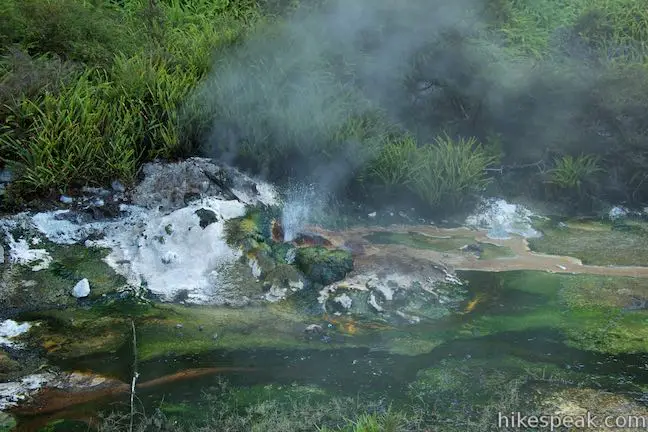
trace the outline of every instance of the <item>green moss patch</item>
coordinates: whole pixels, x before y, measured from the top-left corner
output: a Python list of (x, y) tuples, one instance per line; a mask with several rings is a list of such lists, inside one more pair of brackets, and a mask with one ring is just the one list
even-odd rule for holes
[(126, 281), (102, 260), (110, 253), (107, 249), (87, 248), (82, 245), (58, 245), (43, 241), (40, 246), (48, 250), (53, 260), (48, 268), (34, 272), (30, 266), (17, 265), (6, 273), (11, 287), (8, 297), (5, 301), (12, 307), (22, 308), (47, 307), (76, 304), (77, 300), (70, 293), (79, 279), (88, 278), (91, 290), (88, 299), (96, 299), (105, 294), (113, 292), (124, 286)]
[(220, 349), (288, 348), (302, 348), (329, 349), (337, 345), (308, 340), (304, 335), (305, 328), (313, 319), (294, 312), (291, 308), (280, 305), (241, 308), (185, 307), (174, 305), (162, 305), (155, 307), (164, 317), (144, 320), (137, 325), (138, 343), (138, 353), (142, 361), (169, 355), (191, 354)]
[(427, 249), (442, 252), (454, 252), (459, 253), (460, 249), (467, 245), (477, 245), (481, 251), (478, 254), (480, 259), (487, 260), (509, 257), (513, 257), (514, 253), (510, 248), (489, 243), (476, 242), (474, 238), (466, 236), (436, 237), (412, 231), (407, 233), (381, 232), (375, 232), (364, 237), (367, 240), (375, 244), (397, 244), (419, 249)]
[(328, 285), (334, 282), (342, 280), (347, 274), (353, 270), (353, 260), (350, 252), (336, 249), (334, 250), (318, 246), (310, 247), (299, 248), (296, 254), (295, 263), (298, 269), (302, 271), (310, 280), (323, 285)]
[(555, 255), (564, 255), (579, 258), (584, 264), (599, 265), (611, 265), (644, 266), (648, 265), (648, 224), (637, 221), (632, 221), (622, 224), (603, 223), (599, 221), (569, 221), (561, 223), (557, 221), (549, 221), (538, 226), (544, 235), (539, 238), (529, 239), (530, 248), (537, 252)]
[(473, 274), (472, 290), (480, 290), (479, 284), (484, 284), (484, 303), (475, 315), (461, 325), (456, 333), (455, 337), (469, 337), (491, 335), (506, 332), (539, 331), (560, 331), (567, 345), (580, 349), (617, 354), (648, 351), (648, 309), (631, 300), (639, 298), (645, 290), (641, 281), (630, 278), (614, 278), (602, 276), (553, 274), (529, 271)]

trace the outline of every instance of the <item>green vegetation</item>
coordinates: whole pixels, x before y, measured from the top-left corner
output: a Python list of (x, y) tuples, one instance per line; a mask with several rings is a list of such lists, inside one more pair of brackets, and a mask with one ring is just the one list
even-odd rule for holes
[(208, 70), (213, 49), (233, 42), (258, 15), (254, 4), (233, 6), (220, 2), (151, 2), (140, 0), (125, 1), (118, 5), (108, 1), (90, 3), (73, 0), (54, 2), (43, 0), (15, 1), (3, 2), (0, 36), (0, 83), (0, 119), (3, 125), (0, 135), (0, 158), (19, 172), (15, 196), (88, 184), (104, 184), (116, 178), (131, 182), (140, 162), (157, 157), (170, 157), (182, 154), (189, 140), (180, 122), (186, 97)]
[[(544, 162), (551, 167), (550, 182), (563, 192), (614, 199), (629, 195), (637, 203), (647, 198), (644, 130), (648, 84), (645, 72), (648, 16), (641, 0), (490, 1), (484, 11), (459, 11), (469, 20), (486, 21), (486, 27), (454, 34), (430, 34), (436, 43), (424, 43), (403, 65), (403, 73), (387, 84), (399, 110), (394, 118), (387, 105), (365, 91), (355, 57), (380, 60), (381, 48), (343, 54), (335, 41), (320, 40), (322, 55), (305, 50), (290, 15), (296, 6), (317, 14), (318, 6), (295, 1), (122, 0), (8, 1), (0, 8), (0, 160), (18, 173), (10, 194), (12, 201), (87, 184), (102, 185), (116, 178), (132, 183), (140, 163), (155, 158), (175, 158), (200, 152), (227, 156), (243, 167), (264, 172), (277, 181), (318, 176), (316, 168), (344, 160), (351, 175), (343, 177), (349, 193), (377, 201), (414, 198), (422, 210), (450, 210), (463, 205), (487, 186), (496, 170), (484, 171), (500, 160), (504, 165), (530, 161), (548, 151), (563, 156)], [(518, 172), (501, 177), (503, 188), (526, 187), (528, 193), (537, 193), (531, 183), (543, 179), (540, 173)], [(419, 82), (429, 82), (433, 91), (414, 107)], [(611, 185), (594, 175), (602, 170), (614, 174), (617, 184)], [(443, 72), (434, 66), (441, 57), (454, 66)], [(504, 99), (496, 106), (488, 102), (494, 94)]]
[(457, 251), (466, 246), (473, 245), (478, 247), (478, 251), (479, 259), (494, 259), (514, 256), (514, 252), (508, 247), (487, 243), (475, 242), (475, 239), (467, 236), (437, 237), (416, 232), (401, 233), (389, 232), (375, 232), (364, 237), (372, 243), (381, 244), (399, 244), (414, 248), (435, 250), (441, 252)]
[(319, 246), (313, 247), (303, 247), (298, 249), (296, 254), (295, 261), (296, 266), (310, 279), (322, 285), (328, 285), (332, 283), (343, 279), (346, 274), (353, 270), (353, 260), (350, 252), (343, 250), (332, 250)]
[(550, 172), (550, 183), (558, 188), (561, 193), (573, 193), (579, 200), (592, 192), (591, 190), (594, 183), (594, 175), (603, 171), (599, 166), (599, 160), (595, 157), (588, 155), (582, 155), (574, 157), (568, 155), (561, 158), (556, 159), (554, 165), (556, 166)]
[(595, 221), (563, 221), (546, 221), (538, 224), (538, 228), (542, 231), (543, 237), (529, 239), (530, 248), (535, 251), (548, 254), (572, 256), (580, 259), (584, 264), (607, 265), (645, 266), (648, 261), (648, 226), (645, 222), (637, 221), (629, 221), (623, 224), (603, 223)]
[(0, 307), (21, 308), (31, 309), (41, 307), (49, 307), (76, 304), (77, 300), (71, 295), (72, 288), (83, 278), (87, 278), (92, 289), (88, 299), (95, 300), (106, 294), (113, 293), (123, 287), (126, 281), (122, 276), (118, 275), (103, 260), (108, 254), (108, 250), (96, 248), (87, 248), (82, 245), (56, 245), (44, 240), (40, 245), (48, 250), (52, 261), (47, 267), (38, 271), (33, 270), (34, 265), (16, 265), (5, 274), (7, 290), (4, 297), (0, 301)]
[[(309, 432), (313, 431), (328, 432), (405, 432), (420, 430), (422, 423), (422, 413), (404, 409), (400, 410), (385, 407), (381, 401), (370, 399), (366, 396), (350, 397), (333, 397), (324, 390), (314, 386), (294, 385), (290, 386), (268, 385), (239, 389), (231, 387), (226, 381), (221, 381), (217, 386), (206, 388), (199, 399), (174, 403), (164, 402), (150, 415), (138, 414), (134, 431), (143, 432), (154, 426), (170, 432), (192, 431), (201, 432), (245, 432), (282, 431)], [(99, 428), (99, 432), (117, 432), (128, 428), (129, 416), (116, 412), (105, 417)]]

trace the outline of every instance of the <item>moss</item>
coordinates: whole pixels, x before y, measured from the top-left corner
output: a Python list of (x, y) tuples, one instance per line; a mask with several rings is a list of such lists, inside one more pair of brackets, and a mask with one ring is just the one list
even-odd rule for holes
[(309, 280), (323, 285), (327, 285), (343, 279), (349, 272), (353, 270), (353, 261), (351, 253), (347, 251), (336, 249), (333, 250), (318, 246), (310, 247), (298, 248), (295, 260), (296, 267), (303, 272)]
[(272, 232), (273, 222), (278, 218), (278, 209), (274, 207), (264, 206), (259, 206), (255, 207), (248, 207), (245, 216), (228, 220), (225, 224), (225, 232), (226, 240), (231, 246), (240, 247), (246, 252), (255, 247), (250, 245), (266, 243), (272, 244)]
[(423, 337), (423, 335), (407, 334), (403, 335), (394, 335), (389, 339), (387, 344), (383, 348), (387, 351), (394, 354), (401, 355), (414, 356), (431, 353), (436, 348), (442, 345), (446, 341), (441, 337)]
[(304, 336), (304, 328), (312, 322), (312, 318), (295, 312), (292, 308), (281, 305), (270, 305), (263, 307), (248, 307), (239, 309), (206, 307), (184, 307), (176, 305), (160, 305), (155, 307), (164, 317), (144, 320), (137, 325), (138, 343), (138, 352), (141, 360), (147, 360), (172, 354), (176, 355), (191, 354), (220, 349), (289, 348), (332, 349), (337, 345), (308, 341)]
[(271, 285), (276, 284), (283, 287), (288, 287), (292, 285), (296, 286), (302, 282), (302, 274), (293, 266), (286, 264), (278, 264), (268, 273), (264, 279), (264, 283)]
[(528, 240), (532, 250), (547, 254), (572, 256), (581, 259), (584, 264), (601, 265), (616, 265), (639, 266), (645, 265), (648, 261), (648, 224), (638, 221), (632, 221), (622, 224), (605, 223), (597, 221), (576, 220), (578, 221), (565, 221), (562, 226), (559, 221), (549, 221), (537, 226), (543, 233), (542, 237)]
[(13, 307), (23, 308), (46, 307), (75, 304), (77, 300), (71, 296), (72, 289), (77, 282), (83, 278), (88, 278), (91, 289), (88, 299), (96, 299), (105, 294), (113, 292), (124, 286), (126, 280), (103, 261), (109, 252), (107, 249), (87, 248), (82, 245), (58, 245), (47, 242), (41, 242), (42, 247), (49, 251), (53, 261), (48, 268), (38, 271), (33, 271), (30, 266), (17, 265), (7, 274), (13, 287), (6, 301)]
[(123, 318), (104, 316), (96, 312), (74, 309), (62, 310), (46, 311), (30, 314), (29, 318), (43, 321), (41, 325), (32, 329), (26, 337), (30, 345), (35, 345), (43, 349), (49, 357), (57, 359), (68, 359), (104, 353), (115, 353), (130, 337), (130, 322)]
[(5, 380), (10, 374), (19, 370), (21, 365), (16, 361), (10, 358), (7, 353), (5, 353), (0, 347), (0, 380)]
[(9, 432), (13, 431), (17, 424), (14, 418), (9, 414), (4, 412), (0, 412), (0, 432)]
[(476, 279), (471, 284), (486, 283), (492, 288), (479, 312), (459, 327), (450, 337), (471, 338), (476, 335), (483, 336), (507, 332), (538, 331), (550, 330), (560, 332), (566, 345), (580, 349), (613, 354), (642, 352), (648, 350), (648, 333), (646, 325), (648, 321), (648, 310), (642, 308), (634, 310), (627, 307), (627, 301), (641, 295), (646, 289), (640, 280), (589, 275), (568, 275), (524, 271), (474, 275)]
[(577, 374), (563, 369), (559, 366), (550, 363), (527, 361), (515, 356), (503, 354), (485, 358), (453, 358), (443, 359), (433, 366), (419, 371), (416, 380), (409, 385), (408, 392), (410, 397), (436, 405), (441, 414), (448, 414), (457, 409), (470, 408), (464, 415), (471, 415), (475, 408), (499, 402), (513, 395), (510, 401), (518, 406), (507, 407), (520, 409), (532, 401), (521, 394), (525, 391), (520, 384), (530, 379), (542, 377), (546, 380), (568, 380), (578, 376)]
[(373, 243), (380, 244), (398, 244), (420, 249), (427, 249), (444, 252), (446, 251), (457, 250), (463, 246), (470, 243), (474, 243), (474, 239), (463, 237), (436, 237), (423, 234), (416, 232), (401, 233), (385, 232), (375, 232), (364, 237)]
[(490, 260), (494, 259), (514, 257), (515, 254), (509, 247), (496, 245), (487, 243), (478, 243), (482, 249), (482, 251), (479, 256), (479, 259), (484, 260)]
[(478, 244), (481, 250), (478, 258), (486, 260), (514, 256), (513, 251), (508, 247), (486, 243), (476, 242), (474, 238), (466, 236), (436, 237), (412, 231), (407, 233), (379, 232), (374, 232), (364, 238), (376, 244), (397, 244), (420, 249), (427, 249), (442, 252), (459, 251), (462, 247), (472, 244)]

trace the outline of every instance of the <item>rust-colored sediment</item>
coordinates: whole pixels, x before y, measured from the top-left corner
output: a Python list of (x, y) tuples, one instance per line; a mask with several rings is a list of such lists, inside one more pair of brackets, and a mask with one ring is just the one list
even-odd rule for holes
[[(328, 239), (336, 247), (347, 247), (351, 244), (357, 253), (355, 258), (358, 265), (369, 264), (376, 259), (387, 258), (402, 260), (407, 259), (425, 260), (435, 264), (440, 264), (451, 270), (475, 270), (496, 272), (518, 270), (534, 270), (561, 273), (586, 274), (648, 278), (648, 267), (632, 266), (609, 266), (585, 265), (575, 257), (542, 254), (531, 251), (525, 238), (515, 236), (509, 239), (489, 239), (486, 231), (463, 228), (446, 229), (430, 226), (412, 226), (368, 227), (354, 228), (343, 231), (329, 231), (316, 226), (309, 226), (308, 230)], [(375, 232), (406, 233), (415, 232), (437, 238), (464, 237), (473, 239), (477, 242), (486, 243), (510, 248), (515, 256), (489, 259), (480, 259), (473, 254), (460, 252), (443, 252), (416, 248), (395, 244), (373, 244), (364, 237)]]
[[(72, 387), (65, 389), (47, 387), (40, 390), (34, 395), (29, 403), (22, 404), (12, 409), (12, 413), (22, 416), (37, 416), (59, 412), (75, 406), (92, 402), (100, 399), (107, 398), (129, 393), (131, 389), (131, 385), (121, 381), (97, 376), (102, 382), (98, 385), (91, 387)], [(254, 368), (221, 367), (219, 368), (208, 368), (190, 369), (137, 384), (135, 390), (142, 390), (170, 383), (223, 373), (234, 372), (253, 372)], [(94, 375), (88, 374), (89, 379)]]

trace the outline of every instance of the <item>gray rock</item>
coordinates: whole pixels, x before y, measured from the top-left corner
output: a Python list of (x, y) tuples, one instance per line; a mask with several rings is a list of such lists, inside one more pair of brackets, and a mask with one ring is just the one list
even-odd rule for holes
[(119, 180), (116, 180), (111, 183), (112, 190), (119, 193), (123, 193), (126, 190), (124, 186)]
[(5, 260), (5, 251), (2, 245), (0, 245), (0, 264), (4, 264)]
[(608, 216), (610, 220), (618, 220), (624, 218), (628, 215), (628, 211), (624, 208), (619, 206), (615, 206), (609, 211)]
[(200, 227), (204, 229), (211, 224), (217, 222), (218, 218), (215, 212), (208, 209), (202, 208), (195, 211), (195, 214), (199, 217), (200, 221), (199, 223)]
[(192, 158), (185, 161), (170, 164), (160, 163), (153, 163), (145, 164), (142, 169), (144, 180), (137, 186), (133, 192), (132, 200), (134, 204), (150, 208), (160, 208), (165, 211), (172, 211), (185, 206), (185, 200), (186, 196), (200, 197), (201, 195), (222, 196), (222, 187), (211, 179), (226, 182), (226, 176), (221, 168), (208, 159), (200, 158)]
[(304, 331), (307, 333), (322, 333), (323, 331), (323, 329), (321, 325), (315, 324), (311, 324), (307, 326)]
[(12, 171), (8, 169), (2, 169), (4, 170), (0, 170), (0, 183), (8, 183), (12, 182), (14, 177)]
[(89, 282), (87, 278), (84, 278), (77, 283), (72, 290), (72, 295), (76, 298), (82, 298), (87, 297), (90, 293), (90, 287)]
[(71, 197), (63, 195), (61, 195), (59, 201), (65, 204), (72, 204), (74, 201), (75, 200)]

